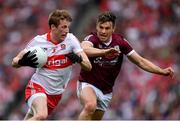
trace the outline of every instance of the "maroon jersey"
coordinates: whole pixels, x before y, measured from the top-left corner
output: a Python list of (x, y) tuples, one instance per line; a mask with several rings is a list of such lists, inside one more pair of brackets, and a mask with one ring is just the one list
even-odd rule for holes
[(80, 76), (80, 82), (85, 82), (89, 83), (93, 85), (99, 89), (104, 93), (108, 93), (112, 92), (112, 89), (114, 85), (115, 80), (119, 73), (123, 59), (123, 55), (125, 54), (126, 55), (130, 53), (133, 49), (132, 48), (129, 44), (121, 35), (117, 34), (113, 34), (111, 43), (108, 45), (106, 45), (99, 40), (96, 33), (92, 33), (92, 34), (86, 37), (86, 40), (92, 42), (94, 47), (97, 48), (101, 49), (112, 48), (112, 47), (120, 50), (121, 52), (119, 56), (114, 58), (110, 57), (100, 56), (93, 57), (89, 57), (89, 59), (92, 65), (92, 69), (90, 72), (82, 70), (81, 69)]

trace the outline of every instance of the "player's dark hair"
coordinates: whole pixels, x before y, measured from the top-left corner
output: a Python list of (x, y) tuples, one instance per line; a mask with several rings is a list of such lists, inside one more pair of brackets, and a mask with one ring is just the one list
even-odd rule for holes
[(102, 23), (109, 22), (109, 21), (113, 23), (113, 28), (115, 25), (116, 17), (113, 13), (108, 11), (109, 12), (104, 12), (99, 15), (98, 18), (97, 22), (100, 23)]
[(66, 20), (70, 22), (72, 21), (72, 18), (68, 11), (64, 10), (56, 10), (51, 13), (50, 14), (48, 20), (49, 28), (50, 26), (50, 29), (52, 24), (56, 26), (56, 28), (59, 24), (59, 21), (62, 20)]

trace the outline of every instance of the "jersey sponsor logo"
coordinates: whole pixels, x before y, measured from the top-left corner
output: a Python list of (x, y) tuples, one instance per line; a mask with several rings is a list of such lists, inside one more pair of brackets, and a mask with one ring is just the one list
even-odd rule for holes
[(111, 67), (116, 65), (118, 61), (118, 57), (111, 59), (104, 57), (98, 57), (94, 59), (94, 63), (97, 64), (102, 67), (106, 68)]
[(50, 69), (55, 70), (53, 69), (58, 69), (65, 68), (73, 64), (72, 63), (65, 55), (55, 55), (53, 56), (48, 57), (48, 60), (45, 66), (43, 67)]

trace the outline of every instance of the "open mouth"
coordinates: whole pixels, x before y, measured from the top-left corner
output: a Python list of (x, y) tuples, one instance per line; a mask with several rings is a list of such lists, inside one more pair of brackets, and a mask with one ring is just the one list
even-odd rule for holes
[(67, 34), (62, 34), (61, 37), (64, 37), (62, 38), (66, 37)]
[(100, 34), (100, 36), (106, 36), (106, 34)]
[(106, 38), (108, 37), (104, 35), (100, 35), (100, 37), (105, 39)]

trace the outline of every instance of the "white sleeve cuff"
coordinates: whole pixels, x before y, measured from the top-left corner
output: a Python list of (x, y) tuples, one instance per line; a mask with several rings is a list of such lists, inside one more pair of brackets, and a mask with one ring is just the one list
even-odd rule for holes
[(134, 54), (135, 50), (130, 51), (127, 55), (128, 56), (130, 56), (133, 52)]

